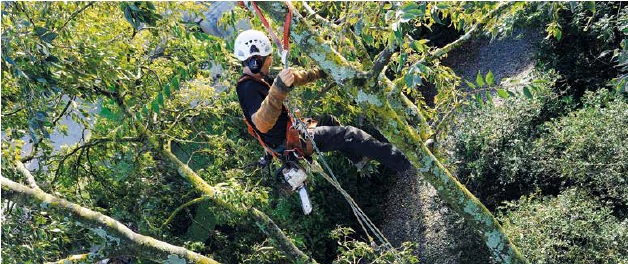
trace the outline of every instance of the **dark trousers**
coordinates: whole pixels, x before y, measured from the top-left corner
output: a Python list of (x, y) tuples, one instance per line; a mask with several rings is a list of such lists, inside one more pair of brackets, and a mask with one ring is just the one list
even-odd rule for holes
[(353, 161), (359, 161), (361, 157), (368, 157), (376, 160), (385, 166), (398, 172), (403, 172), (412, 168), (411, 164), (401, 151), (389, 143), (381, 142), (362, 130), (351, 126), (334, 126), (333, 123), (321, 122), (326, 124), (317, 127), (313, 129), (313, 139), (320, 151), (324, 152), (333, 151), (339, 151)]

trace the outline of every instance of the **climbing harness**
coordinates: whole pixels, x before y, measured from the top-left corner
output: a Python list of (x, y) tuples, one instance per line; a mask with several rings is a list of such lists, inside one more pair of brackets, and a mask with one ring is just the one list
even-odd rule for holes
[[(312, 210), (311, 204), (305, 183), (307, 178), (307, 174), (300, 164), (296, 161), (301, 160), (305, 160), (313, 153), (313, 148), (311, 144), (307, 142), (304, 147), (299, 136), (300, 131), (295, 129), (295, 121), (291, 116), (287, 120), (286, 141), (284, 145), (277, 148), (272, 148), (265, 143), (258, 132), (244, 116), (243, 119), (247, 125), (249, 134), (256, 138), (263, 147), (266, 153), (269, 153), (272, 157), (282, 162), (283, 166), (277, 170), (277, 176), (280, 172), (284, 177), (277, 177), (283, 182), (291, 186), (291, 191), (296, 191), (301, 199), (302, 207), (304, 214), (309, 214)], [(247, 80), (253, 80), (263, 84), (270, 88), (266, 82), (249, 75), (245, 75), (237, 82), (240, 83)], [(259, 162), (267, 163), (266, 157), (262, 157)], [(286, 112), (289, 112), (287, 106), (282, 105)]]
[[(375, 245), (372, 235), (376, 237), (380, 244), (392, 253), (397, 261), (403, 262), (397, 251), (381, 232), (367, 216), (353, 199), (341, 186), (335, 175), (318, 148), (310, 131), (311, 125), (305, 123), (297, 113), (290, 108), (289, 101), (287, 97), (284, 102), (283, 107), (288, 111), (289, 119), (286, 140), (286, 146), (292, 148), (292, 154), (297, 158), (296, 161), (286, 161), (290, 163), (298, 165), (285, 165), (281, 169), (285, 179), (289, 182), (294, 181), (293, 189), (298, 191), (301, 199), (303, 208), (306, 215), (312, 210), (304, 183), (305, 177), (302, 172), (303, 168), (297, 164), (299, 160), (305, 160), (308, 175), (314, 172), (318, 173), (340, 192), (350, 205), (352, 211), (372, 245)], [(288, 69), (289, 41), (289, 33), (293, 7), (290, 1), (286, 1), (288, 11), (283, 28), (283, 43), (280, 41), (268, 22), (254, 1), (252, 1), (250, 6), (259, 18), (271, 37), (278, 47), (284, 69)], [(279, 154), (265, 144), (259, 135), (245, 118), (249, 131), (271, 155), (281, 161)], [(304, 135), (304, 141), (309, 153), (304, 153), (301, 147), (301, 140), (300, 135)], [(316, 158), (324, 167), (322, 169), (319, 163), (311, 159), (307, 159), (313, 152), (317, 153)], [(306, 206), (304, 201), (308, 201), (309, 211), (306, 211)], [(290, 155), (290, 151), (284, 151), (284, 155)], [(242, 5), (247, 6), (248, 1), (244, 1)], [(299, 184), (304, 184), (298, 187), (294, 186)], [(329, 174), (325, 172), (327, 170)]]

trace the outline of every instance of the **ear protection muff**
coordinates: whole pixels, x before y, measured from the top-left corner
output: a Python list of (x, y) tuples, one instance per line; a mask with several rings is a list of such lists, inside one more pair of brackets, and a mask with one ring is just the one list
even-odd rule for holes
[(265, 58), (257, 56), (250, 58), (249, 59), (247, 65), (253, 74), (256, 74), (260, 72), (264, 63), (265, 59)]

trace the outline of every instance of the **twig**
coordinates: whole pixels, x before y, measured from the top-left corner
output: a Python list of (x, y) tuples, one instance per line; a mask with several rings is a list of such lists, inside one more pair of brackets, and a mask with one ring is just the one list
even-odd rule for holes
[[(0, 184), (2, 187), (2, 192), (12, 199), (18, 200), (26, 204), (38, 204), (45, 203), (63, 212), (71, 214), (78, 217), (86, 223), (103, 228), (128, 243), (126, 252), (131, 252), (137, 256), (159, 262), (167, 260), (170, 255), (176, 255), (194, 263), (219, 263), (214, 260), (192, 251), (186, 249), (182, 247), (175, 246), (148, 236), (136, 233), (129, 228), (118, 221), (108, 216), (90, 209), (57, 197), (47, 193), (37, 188), (29, 188), (4, 177), (0, 176)], [(29, 173), (27, 170), (22, 172)]]
[(209, 197), (205, 196), (197, 198), (196, 198), (182, 205), (175, 209), (168, 219), (163, 223), (159, 229), (163, 229), (167, 224), (169, 224), (178, 213), (185, 208), (186, 208), (197, 203), (204, 201), (209, 200)]
[(51, 182), (53, 185), (58, 179), (59, 175), (63, 168), (65, 162), (69, 157), (74, 155), (77, 152), (86, 148), (89, 148), (96, 145), (109, 142), (140, 142), (144, 139), (137, 137), (126, 137), (121, 139), (101, 138), (93, 138), (84, 144), (75, 148), (69, 153), (64, 156), (59, 163), (54, 177)]
[[(420, 64), (424, 64), (426, 61), (436, 59), (441, 57), (446, 54), (453, 49), (459, 47), (463, 43), (469, 40), (476, 32), (480, 25), (485, 24), (488, 20), (492, 18), (498, 13), (516, 2), (506, 2), (498, 5), (495, 9), (491, 11), (485, 16), (476, 23), (462, 36), (455, 41), (450, 43), (443, 47), (435, 50), (429, 54), (429, 56), (425, 57), (413, 64), (410, 68), (415, 67)], [(394, 81), (395, 83), (399, 80), (403, 78), (403, 76), (398, 78)]]
[(7, 117), (15, 114), (25, 109), (23, 106), (22, 108), (20, 108), (12, 112), (4, 114), (1, 115), (2, 118), (6, 118)]
[(87, 8), (91, 6), (95, 3), (97, 3), (94, 1), (92, 1), (90, 2), (80, 9), (76, 11), (71, 14), (69, 19), (64, 22), (64, 24), (55, 32), (61, 32), (69, 22), (75, 18), (78, 14), (82, 12)]
[(52, 123), (53, 126), (56, 126), (57, 122), (65, 115), (65, 113), (69, 108), (69, 107), (73, 101), (73, 99), (70, 99), (67, 103), (66, 105), (62, 111), (56, 118)]

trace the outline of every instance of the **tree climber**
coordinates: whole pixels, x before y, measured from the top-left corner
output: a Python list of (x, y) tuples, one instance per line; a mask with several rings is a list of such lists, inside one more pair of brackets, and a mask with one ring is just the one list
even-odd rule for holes
[[(286, 140), (290, 119), (284, 101), (294, 86), (302, 85), (326, 76), (322, 70), (297, 71), (290, 69), (283, 69), (274, 80), (269, 74), (269, 69), (273, 61), (272, 54), (273, 49), (270, 40), (263, 32), (255, 30), (247, 30), (238, 35), (234, 44), (234, 56), (243, 63), (243, 74), (237, 85), (237, 92), (241, 108), (249, 125), (259, 137), (260, 143), (280, 154), (286, 147)], [(318, 149), (323, 152), (334, 151), (340, 151), (355, 163), (362, 159), (356, 157), (367, 157), (378, 161), (387, 167), (398, 172), (405, 172), (413, 167), (400, 150), (388, 143), (380, 142), (367, 133), (357, 128), (350, 126), (340, 126), (338, 122), (334, 122), (335, 118), (326, 117), (314, 127), (308, 129)], [(303, 149), (308, 149), (307, 142), (301, 140), (300, 144)]]

